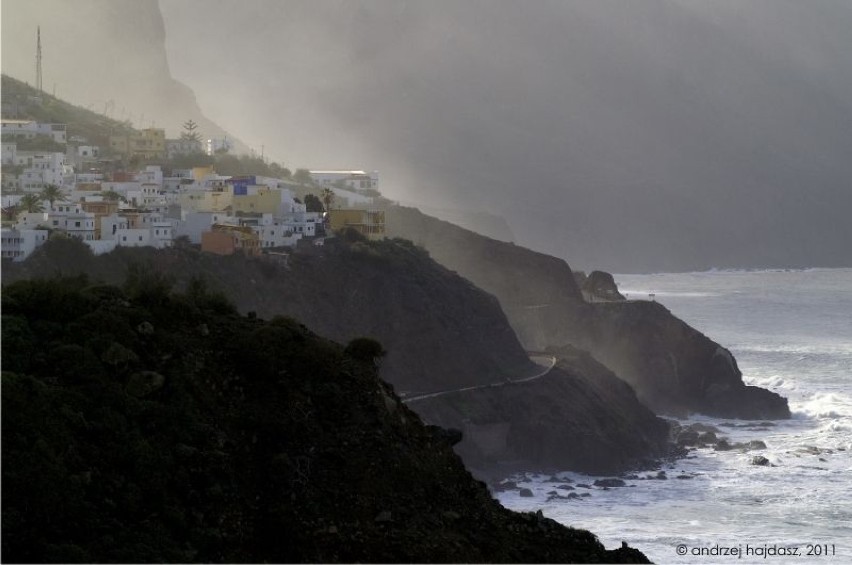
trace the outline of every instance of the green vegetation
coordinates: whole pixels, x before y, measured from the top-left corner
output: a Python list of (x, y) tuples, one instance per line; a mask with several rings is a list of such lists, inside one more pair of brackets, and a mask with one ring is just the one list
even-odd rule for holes
[(73, 105), (46, 93), (39, 94), (33, 87), (6, 75), (2, 75), (2, 89), (4, 101), (16, 101), (25, 113), (25, 117), (44, 123), (67, 123), (67, 137), (80, 136), (86, 139), (88, 143), (101, 146), (105, 151), (109, 149), (109, 135), (130, 133), (134, 130), (129, 122), (111, 119), (101, 114)]
[(269, 176), (275, 178), (289, 178), (291, 174), (290, 170), (278, 163), (273, 162), (269, 163), (259, 157), (244, 155), (233, 155), (225, 153), (215, 155), (215, 168), (217, 173), (223, 175), (235, 176), (244, 175), (252, 175)]
[(183, 123), (183, 127), (184, 131), (181, 135), (181, 139), (196, 142), (200, 142), (201, 138), (199, 132), (197, 132), (197, 124), (194, 120), (190, 119)]
[(24, 195), (19, 202), (17, 207), (20, 211), (32, 213), (35, 212), (44, 212), (43, 198), (36, 194), (29, 193)]
[(515, 514), (501, 507), (463, 467), (442, 430), (423, 426), (376, 375), (375, 363), (383, 347), (370, 338), (355, 339), (345, 348), (320, 338), (292, 319), (243, 317), (202, 279), (191, 279), (180, 294), (172, 290), (172, 279), (141, 263), (132, 268), (123, 287), (103, 285), (84, 276), (14, 282), (2, 288), (2, 436), (3, 558), (11, 562), (538, 562), (644, 562), (636, 550), (606, 551), (590, 533), (566, 528), (540, 516)]
[(310, 194), (306, 194), (304, 198), (304, 202), (306, 206), (306, 212), (319, 212), (321, 213), (325, 211), (325, 209), (320, 199), (316, 195)]

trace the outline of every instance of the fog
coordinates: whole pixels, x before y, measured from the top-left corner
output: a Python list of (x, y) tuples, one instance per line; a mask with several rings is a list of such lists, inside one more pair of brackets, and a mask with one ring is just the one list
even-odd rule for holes
[(458, 208), (504, 216), (520, 244), (566, 258), (575, 268), (603, 268), (620, 272), (706, 269), (714, 267), (795, 267), (852, 265), (852, 97), (852, 4), (845, 1), (564, 1), (440, 0), (431, 2), (396, 0), (159, 0), (165, 24), (166, 54), (172, 75), (192, 88), (204, 113), (262, 153), (289, 166), (379, 169), (383, 193), (394, 199), (441, 208)]

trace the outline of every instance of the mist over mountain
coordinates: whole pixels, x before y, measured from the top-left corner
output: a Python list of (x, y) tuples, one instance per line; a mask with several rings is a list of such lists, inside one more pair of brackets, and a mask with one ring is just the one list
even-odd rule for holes
[(846, 2), (730, 1), (561, 2), (453, 1), (296, 1), (256, 0), (238, 3), (160, 0), (166, 23), (168, 57), (176, 75), (193, 87), (204, 110), (237, 132), (252, 132), (277, 159), (309, 166), (354, 166), (381, 170), (384, 192), (391, 197), (432, 206), (465, 208), (505, 216), (519, 243), (568, 259), (579, 268), (599, 267), (619, 271), (688, 270), (715, 267), (790, 267), (852, 265), (851, 191), (852, 89), (852, 5)]
[(194, 119), (203, 138), (227, 136), (240, 149), (247, 151), (247, 147), (203, 114), (191, 89), (171, 75), (165, 51), (165, 28), (157, 0), (5, 0), (2, 4), (2, 72), (34, 85), (36, 84), (36, 33), (40, 26), (42, 50), (43, 88), (47, 92), (118, 120), (129, 120), (136, 128), (155, 127), (165, 128), (168, 137), (177, 137), (185, 120)]
[(137, 125), (157, 124), (174, 135), (184, 119), (195, 118), (204, 134), (220, 131), (202, 113), (264, 153), (290, 166), (379, 169), (385, 195), (406, 202), (505, 217), (517, 243), (566, 259), (577, 268), (625, 272), (705, 269), (713, 267), (852, 266), (851, 223), (852, 73), (852, 4), (838, 0), (807, 2), (775, 0), (697, 2), (692, 0), (515, 2), (486, 0), (417, 2), (409, 0), (252, 0), (244, 2), (91, 0), (3, 1), (3, 72), (34, 81), (35, 26), (42, 25), (45, 89), (102, 112), (114, 100), (113, 117), (132, 116)]

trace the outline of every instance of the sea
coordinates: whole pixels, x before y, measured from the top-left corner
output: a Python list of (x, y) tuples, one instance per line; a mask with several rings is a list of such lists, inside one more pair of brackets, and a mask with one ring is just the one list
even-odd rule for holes
[[(732, 352), (747, 384), (764, 387), (788, 398), (793, 418), (769, 423), (712, 418), (696, 414), (681, 423), (700, 422), (717, 427), (730, 442), (764, 441), (766, 449), (748, 451), (699, 448), (684, 458), (661, 466), (668, 480), (651, 480), (657, 470), (641, 470), (622, 487), (604, 489), (593, 486), (597, 478), (569, 472), (552, 475), (522, 474), (514, 477), (520, 487), (530, 488), (534, 496), (525, 499), (516, 489), (495, 495), (506, 508), (522, 511), (537, 511), (565, 525), (591, 530), (607, 548), (619, 547), (624, 540), (657, 563), (852, 563), (852, 269), (810, 269), (804, 270), (716, 271), (672, 274), (614, 275), (620, 291), (632, 300), (657, 300), (677, 316)], [(574, 493), (590, 494), (573, 499), (551, 498), (558, 481), (570, 481)], [(766, 457), (771, 465), (762, 467), (751, 463), (756, 454)]]

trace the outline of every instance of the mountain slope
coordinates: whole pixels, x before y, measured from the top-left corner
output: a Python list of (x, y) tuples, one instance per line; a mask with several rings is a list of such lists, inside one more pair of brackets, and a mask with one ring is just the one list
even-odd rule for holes
[(186, 295), (172, 295), (157, 274), (135, 272), (123, 289), (91, 283), (83, 277), (16, 283), (3, 288), (3, 557), (12, 562), (647, 562), (639, 551), (625, 548), (607, 552), (590, 532), (567, 528), (540, 516), (514, 514), (492, 500), (483, 484), (473, 480), (441, 435), (423, 425), (377, 376), (370, 348), (343, 347), (318, 337), (291, 319), (276, 318), (268, 322), (239, 316), (225, 300), (195, 284)]

